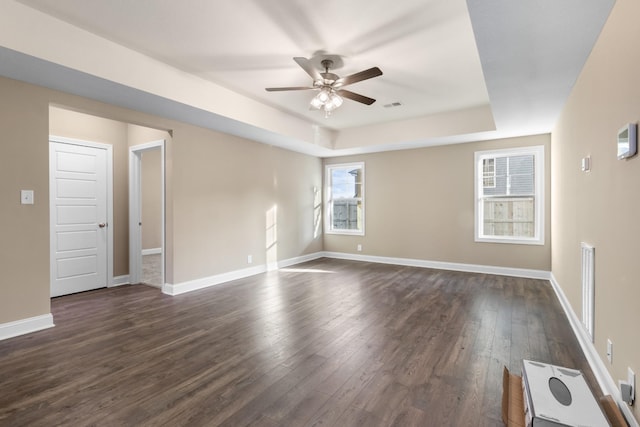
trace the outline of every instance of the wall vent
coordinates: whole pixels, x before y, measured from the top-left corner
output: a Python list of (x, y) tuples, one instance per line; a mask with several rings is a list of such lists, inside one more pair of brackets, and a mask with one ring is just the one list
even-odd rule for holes
[(595, 286), (595, 248), (592, 246), (582, 242), (581, 246), (582, 262), (581, 260), (582, 270), (582, 322), (592, 341), (594, 337), (594, 308)]

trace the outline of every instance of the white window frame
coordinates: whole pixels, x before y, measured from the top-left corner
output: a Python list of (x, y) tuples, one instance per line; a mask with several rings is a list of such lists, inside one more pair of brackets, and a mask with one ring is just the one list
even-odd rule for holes
[[(475, 242), (481, 242), (544, 245), (545, 194), (544, 189), (545, 159), (544, 146), (525, 147), (479, 151), (475, 152), (474, 160), (475, 218)], [(508, 236), (492, 236), (483, 234), (484, 227), (483, 196), (483, 176), (483, 160), (489, 158), (516, 156), (521, 155), (534, 155), (534, 237)]]
[[(329, 164), (325, 166), (325, 233), (328, 234), (365, 236), (365, 166), (364, 162), (355, 162), (353, 163)], [(362, 226), (360, 230), (333, 229), (333, 203), (331, 173), (332, 169), (348, 169), (350, 168), (355, 169), (360, 167), (362, 171), (361, 180), (361, 197), (360, 197), (362, 209)]]

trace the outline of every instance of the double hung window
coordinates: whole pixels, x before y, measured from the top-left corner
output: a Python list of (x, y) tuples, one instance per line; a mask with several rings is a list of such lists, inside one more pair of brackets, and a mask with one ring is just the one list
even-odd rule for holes
[(327, 165), (325, 178), (326, 188), (326, 233), (364, 235), (364, 163), (352, 163), (350, 164), (343, 164)]
[(544, 146), (485, 151), (475, 153), (476, 241), (511, 243), (544, 244), (544, 199), (543, 195), (544, 181)]

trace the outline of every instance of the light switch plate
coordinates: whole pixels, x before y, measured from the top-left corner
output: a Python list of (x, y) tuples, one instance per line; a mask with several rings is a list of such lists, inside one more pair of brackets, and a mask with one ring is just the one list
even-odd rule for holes
[(34, 191), (32, 190), (21, 190), (21, 204), (26, 205), (30, 205), (34, 204)]
[(591, 169), (591, 160), (590, 156), (588, 156), (581, 159), (581, 170), (585, 172), (589, 172)]

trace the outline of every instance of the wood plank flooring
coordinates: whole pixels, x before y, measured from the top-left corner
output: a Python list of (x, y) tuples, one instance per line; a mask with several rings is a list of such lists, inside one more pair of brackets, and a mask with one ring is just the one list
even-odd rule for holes
[(523, 357), (583, 370), (593, 391), (600, 391), (549, 283), (545, 281), (338, 260), (322, 259), (172, 298), (148, 286), (124, 286), (52, 299), (55, 328), (0, 342), (0, 426), (157, 426), (500, 426), (500, 405), (503, 365), (519, 373)]

